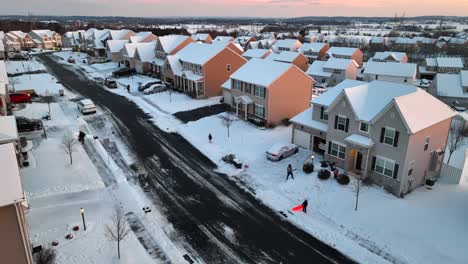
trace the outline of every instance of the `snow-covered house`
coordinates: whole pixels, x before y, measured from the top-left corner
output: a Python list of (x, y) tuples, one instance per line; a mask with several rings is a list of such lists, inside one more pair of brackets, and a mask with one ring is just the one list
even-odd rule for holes
[(418, 44), (416, 39), (401, 37), (397, 37), (395, 38), (391, 38), (390, 40), (393, 50), (399, 51), (412, 52), (416, 50)]
[(296, 65), (298, 68), (305, 72), (307, 70), (308, 66), (308, 59), (302, 54), (297, 52), (289, 51), (283, 51), (279, 53), (272, 53), (265, 58), (267, 60), (273, 60), (278, 62), (289, 63)]
[(397, 52), (386, 51), (382, 52), (376, 52), (374, 56), (374, 57), (371, 58), (370, 61), (377, 62), (392, 62), (407, 63), (408, 61), (408, 57), (406, 53), (404, 52)]
[(270, 55), (272, 52), (271, 50), (263, 49), (249, 49), (243, 53), (242, 56), (248, 60), (255, 58), (263, 59)]
[(281, 39), (277, 41), (276, 42), (272, 47), (272, 49), (273, 51), (278, 53), (284, 51), (298, 51), (298, 50), (302, 45), (302, 44), (299, 40), (295, 39)]
[(452, 119), (456, 115), (448, 106), (423, 90), (411, 85), (379, 81), (365, 82), (346, 80), (313, 100), (310, 108), (290, 120), (293, 124), (292, 142), (298, 145), (323, 154), (325, 159), (344, 169), (346, 174), (360, 177), (381, 186), (390, 192), (399, 197), (424, 184), (426, 177), (435, 176), (444, 157), (444, 152)]
[(358, 65), (358, 67), (361, 67), (363, 63), (363, 55), (362, 51), (358, 48), (346, 47), (332, 47), (327, 51), (326, 56), (327, 59), (333, 58), (344, 59), (350, 59), (355, 61)]
[(356, 62), (351, 59), (346, 59), (332, 58), (327, 61), (314, 61), (309, 67), (306, 72), (310, 76), (316, 81), (314, 86), (321, 88), (326, 88), (330, 86), (333, 86), (347, 79), (355, 80), (357, 76), (358, 66)]
[(130, 40), (130, 37), (135, 36), (135, 33), (131, 30), (126, 29), (114, 30), (105, 29), (101, 30), (95, 29), (91, 29), (85, 32), (85, 38), (86, 48), (90, 50), (96, 56), (106, 56), (107, 45), (107, 41), (112, 40)]
[(212, 42), (233, 42), (234, 40), (235, 39), (231, 36), (218, 36), (214, 38)]
[(129, 43), (125, 44), (122, 50), (121, 50), (123, 62), (124, 62), (125, 67), (130, 68), (135, 68), (135, 63), (134, 56), (136, 48), (136, 45), (139, 43)]
[(32, 38), (34, 43), (34, 47), (41, 49), (50, 49), (60, 47), (62, 47), (62, 39), (61, 35), (54, 31), (48, 30), (32, 30), (29, 34)]
[(240, 36), (236, 38), (235, 37), (234, 43), (241, 45), (241, 46), (243, 49), (247, 49), (250, 42), (252, 41), (256, 41), (256, 39), (255, 35), (249, 35), (245, 36)]
[(369, 46), (371, 50), (376, 51), (381, 51), (388, 50), (389, 46), (389, 42), (388, 38), (384, 37), (374, 37), (369, 40)]
[(143, 31), (137, 33), (133, 36), (130, 37), (130, 43), (143, 43), (156, 41), (157, 37), (156, 35), (149, 31)]
[(167, 82), (173, 83), (173, 87), (180, 90), (194, 98), (206, 98), (221, 95), (221, 85), (230, 78), (228, 77), (248, 61), (227, 45), (198, 43), (191, 43), (182, 49), (174, 55), (167, 56), (164, 66), (164, 77)]
[(417, 71), (417, 65), (412, 63), (386, 62), (379, 62), (371, 61), (366, 64), (363, 74), (363, 80), (366, 81), (379, 80), (392, 82), (413, 84), (416, 79)]
[(7, 33), (6, 34), (7, 42), (6, 42), (8, 51), (9, 50), (16, 50), (16, 51), (24, 49), (29, 49), (34, 47), (34, 43), (31, 36), (27, 33), (20, 31), (11, 31)]
[(136, 43), (134, 55), (135, 71), (138, 73), (143, 74), (155, 72), (155, 67), (153, 62), (155, 57), (155, 50), (156, 42), (149, 42), (145, 43)]
[(63, 47), (68, 48), (78, 49), (79, 47), (81, 50), (83, 43), (84, 45), (84, 37), (85, 31), (83, 30), (79, 30), (77, 31), (70, 31), (65, 33), (62, 37), (62, 43)]
[(429, 79), (433, 79), (437, 73), (459, 73), (464, 67), (462, 58), (458, 57), (438, 57), (436, 58), (426, 58), (424, 63), (425, 64), (419, 67), (419, 71), (422, 78)]
[(326, 54), (326, 53), (329, 49), (330, 48), (328, 43), (322, 43), (314, 42), (312, 43), (305, 43), (297, 50), (301, 53), (308, 58), (308, 63), (312, 64), (315, 60), (323, 60)]
[(192, 38), (195, 42), (199, 42), (208, 44), (212, 43), (213, 40), (210, 34), (204, 33), (196, 33), (198, 34), (194, 34), (191, 36)]
[(113, 62), (123, 62), (123, 56), (122, 51), (125, 45), (125, 44), (129, 43), (129, 40), (108, 40), (106, 49), (107, 57)]
[(156, 40), (155, 53), (155, 57), (153, 61), (155, 72), (159, 74), (163, 72), (162, 66), (164, 65), (166, 57), (169, 55), (174, 55), (180, 50), (194, 41), (191, 37), (183, 35), (168, 35), (160, 37)]
[(452, 105), (456, 102), (464, 104), (468, 103), (468, 71), (464, 70), (456, 74), (440, 73), (437, 74), (429, 89), (430, 93), (446, 103)]
[(234, 109), (238, 115), (246, 120), (250, 120), (255, 123), (263, 125), (272, 125), (281, 123), (285, 119), (289, 119), (307, 108), (312, 94), (313, 79), (307, 75), (296, 66), (292, 64), (253, 58), (231, 75), (229, 79), (222, 85), (223, 91), (224, 102)]
[(28, 206), (22, 186), (15, 145), (14, 141), (17, 141), (16, 123), (14, 117), (9, 116), (7, 117), (0, 117), (0, 166), (2, 170), (0, 189), (0, 232), (3, 236), (0, 240), (0, 254), (2, 257), (2, 262), (7, 263), (32, 264), (32, 246), (29, 237), (29, 230), (26, 223), (25, 212)]

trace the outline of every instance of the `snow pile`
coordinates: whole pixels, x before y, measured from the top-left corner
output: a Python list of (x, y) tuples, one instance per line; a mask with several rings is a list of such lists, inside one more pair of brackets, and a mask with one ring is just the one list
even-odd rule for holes
[(31, 72), (35, 72), (46, 71), (46, 67), (41, 63), (37, 61), (34, 59), (35, 60), (23, 61), (7, 61), (5, 62), (8, 74), (22, 74)]
[(60, 84), (56, 78), (48, 73), (41, 73), (39, 74), (31, 74), (18, 76), (9, 78), (11, 83), (13, 79), (15, 83), (14, 87), (17, 92), (24, 90), (34, 89), (38, 95), (45, 95), (47, 91), (49, 95), (58, 95), (60, 90), (65, 88)]

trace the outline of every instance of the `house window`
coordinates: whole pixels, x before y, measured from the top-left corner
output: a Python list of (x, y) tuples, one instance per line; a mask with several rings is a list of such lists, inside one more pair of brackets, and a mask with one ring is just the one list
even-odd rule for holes
[(328, 120), (328, 113), (325, 112), (325, 107), (321, 107), (320, 114), (320, 119), (324, 120)]
[(338, 115), (337, 118), (337, 127), (335, 127), (339, 130), (345, 131), (346, 129), (346, 118), (347, 117)]
[(376, 157), (375, 166), (375, 171), (386, 176), (391, 177), (396, 179), (396, 173), (394, 173), (395, 169), (395, 161), (388, 159), (380, 157)]
[(375, 80), (378, 80), (378, 75), (375, 75)]
[(411, 176), (413, 174), (414, 168), (414, 161), (411, 161), (409, 164), (408, 176)]
[(265, 98), (265, 87), (255, 85), (254, 88), (254, 90), (255, 96), (263, 98)]
[(251, 90), (252, 84), (248, 83), (246, 83), (245, 86), (245, 93), (251, 94)]
[(430, 141), (430, 137), (427, 137), (425, 138), (424, 151), (428, 150), (429, 145)]
[(241, 82), (237, 80), (232, 80), (233, 82), (233, 87), (236, 91), (237, 90), (241, 91), (242, 90), (241, 86)]
[(334, 68), (333, 73), (337, 74), (341, 74), (343, 72), (339, 69), (335, 69)]
[(344, 161), (346, 154), (346, 147), (342, 145), (332, 142), (330, 142), (330, 149), (329, 153), (330, 155), (340, 159), (343, 159)]
[(369, 131), (369, 127), (368, 123), (364, 122), (361, 122), (360, 125), (359, 129), (361, 132), (368, 133)]
[(256, 104), (255, 103), (254, 112), (255, 110), (255, 115), (259, 117), (264, 118), (265, 116), (265, 111), (264, 106)]
[(231, 70), (231, 65), (229, 64), (226, 65), (226, 69), (229, 73)]
[(384, 143), (390, 145), (394, 145), (395, 140), (395, 136), (396, 132), (395, 129), (387, 127), (385, 128), (384, 137)]

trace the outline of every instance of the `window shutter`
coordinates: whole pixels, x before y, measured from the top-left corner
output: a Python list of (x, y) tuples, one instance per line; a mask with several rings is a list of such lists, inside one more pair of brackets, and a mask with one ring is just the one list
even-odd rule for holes
[(396, 131), (395, 134), (394, 142), (393, 146), (396, 147), (398, 146), (399, 132), (400, 131)]
[(320, 119), (323, 119), (324, 109), (324, 107), (321, 107), (320, 114)]
[(328, 154), (332, 153), (331, 152), (331, 141), (329, 141), (328, 144)]
[(380, 143), (383, 143), (384, 139), (385, 132), (385, 128), (383, 127), (382, 126), (380, 138)]
[(348, 132), (349, 126), (349, 118), (346, 118), (345, 132)]
[(376, 158), (375, 156), (372, 157), (372, 161), (371, 170), (374, 171), (375, 170)]
[(395, 164), (393, 174), (393, 178), (396, 179), (397, 179), (398, 172), (399, 166), (398, 164)]
[(338, 116), (335, 116), (334, 129), (337, 129), (338, 120)]

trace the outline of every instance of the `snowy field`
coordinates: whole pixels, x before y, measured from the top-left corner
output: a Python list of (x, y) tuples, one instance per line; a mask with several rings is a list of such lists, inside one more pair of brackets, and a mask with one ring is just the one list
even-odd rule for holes
[[(468, 243), (468, 231), (466, 227), (468, 195), (468, 184), (465, 180), (462, 185), (448, 185), (438, 182), (432, 191), (421, 187), (401, 200), (376, 186), (362, 186), (358, 211), (354, 210), (355, 197), (351, 185), (344, 186), (337, 184), (333, 178), (321, 182), (315, 173), (307, 175), (302, 172), (302, 164), (310, 158), (311, 152), (307, 150), (301, 150), (298, 154), (279, 162), (270, 162), (265, 157), (265, 151), (275, 143), (291, 141), (291, 128), (282, 126), (272, 129), (260, 129), (242, 120), (234, 122), (228, 139), (226, 128), (217, 116), (206, 117), (197, 121), (184, 124), (170, 114), (175, 111), (160, 101), (150, 102), (134, 90), (129, 94), (122, 87), (111, 91), (126, 97), (134, 102), (153, 117), (154, 123), (163, 129), (180, 133), (212, 160), (219, 165), (219, 170), (226, 173), (249, 190), (253, 190), (255, 196), (275, 210), (284, 212), (301, 203), (305, 198), (309, 199), (309, 209), (307, 214), (288, 214), (288, 220), (362, 263), (466, 263), (466, 257), (463, 246)], [(221, 157), (227, 154), (234, 154), (250, 167), (246, 171), (237, 170), (221, 161)], [(290, 162), (295, 170), (295, 180), (285, 181), (286, 167)], [(209, 143), (207, 138), (210, 132), (213, 136), (213, 143)], [(315, 164), (317, 170), (320, 156), (316, 155)], [(184, 102), (179, 109), (190, 102)]]
[(58, 95), (60, 90), (65, 88), (61, 85), (63, 84), (58, 83), (56, 78), (48, 73), (42, 73), (38, 74), (26, 74), (19, 76), (14, 77), (10, 77), (10, 83), (14, 83), (14, 87), (17, 92), (24, 90), (34, 89), (38, 95), (44, 95), (47, 93), (51, 95), (53, 94)]
[(25, 61), (6, 61), (5, 64), (7, 69), (7, 73), (10, 74), (22, 74), (31, 72), (46, 71), (46, 67), (42, 64), (34, 59), (33, 60)]

